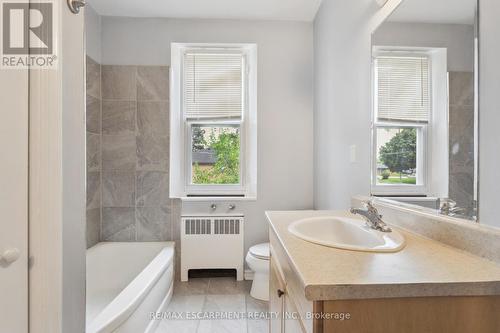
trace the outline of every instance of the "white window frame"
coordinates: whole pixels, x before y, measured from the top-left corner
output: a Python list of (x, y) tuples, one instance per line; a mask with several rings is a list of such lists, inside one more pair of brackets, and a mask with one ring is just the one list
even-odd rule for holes
[[(257, 190), (257, 46), (253, 44), (236, 44), (172, 43), (171, 48), (172, 52), (171, 61), (171, 107), (170, 174), (170, 197), (175, 198), (236, 196), (255, 199)], [(242, 54), (245, 60), (244, 69), (243, 96), (243, 110), (241, 120), (186, 120), (183, 103), (183, 66), (184, 56), (187, 51), (214, 52), (235, 53)], [(192, 184), (192, 125), (211, 125), (215, 126), (234, 125), (240, 125), (240, 184)]]
[[(407, 57), (423, 56), (427, 57), (429, 61), (429, 76), (430, 80), (429, 87), (430, 100), (431, 100), (429, 119), (429, 123), (397, 121), (382, 121), (378, 120), (377, 109), (378, 103), (377, 84), (378, 80), (376, 66), (372, 65), (372, 94), (373, 98), (372, 117), (372, 142), (371, 159), (372, 163), (371, 172), (371, 191), (372, 195), (428, 195), (430, 155), (429, 139), (432, 115), (433, 109), (432, 104), (433, 93), (432, 84), (432, 58), (428, 52), (419, 50), (405, 50), (398, 48), (393, 49), (387, 48), (382, 48), (374, 50), (373, 65), (377, 56), (396, 56)], [(417, 176), (416, 184), (381, 184), (377, 183), (377, 157), (378, 153), (377, 148), (377, 128), (417, 128)]]

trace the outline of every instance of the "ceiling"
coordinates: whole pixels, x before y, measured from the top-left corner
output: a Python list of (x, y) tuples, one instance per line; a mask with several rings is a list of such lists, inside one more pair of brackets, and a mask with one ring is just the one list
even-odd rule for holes
[(475, 11), (477, 0), (404, 0), (400, 6), (394, 12), (388, 20), (392, 22), (409, 22), (432, 23), (457, 24), (474, 24)]
[(313, 20), (322, 0), (87, 0), (91, 5), (100, 15), (111, 16), (148, 17), (189, 18), (214, 19), (244, 19), (277, 20), (311, 21)]

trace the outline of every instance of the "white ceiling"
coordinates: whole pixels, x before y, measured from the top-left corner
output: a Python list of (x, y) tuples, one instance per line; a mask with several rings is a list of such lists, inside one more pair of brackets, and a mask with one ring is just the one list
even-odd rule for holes
[(246, 19), (279, 20), (312, 21), (314, 18), (322, 0), (89, 0), (90, 5), (101, 15), (110, 16), (149, 17), (190, 18), (213, 19)]
[(433, 23), (458, 24), (474, 24), (475, 7), (477, 3), (477, 0), (403, 0), (402, 4), (394, 12), (388, 20), (392, 22), (410, 22)]

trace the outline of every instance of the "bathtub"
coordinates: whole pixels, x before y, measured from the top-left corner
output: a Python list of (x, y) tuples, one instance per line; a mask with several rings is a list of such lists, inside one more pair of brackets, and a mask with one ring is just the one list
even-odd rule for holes
[(156, 328), (158, 321), (150, 319), (150, 313), (164, 310), (170, 301), (173, 290), (174, 254), (174, 242), (130, 243), (108, 242), (110, 243), (100, 243), (87, 250), (86, 313), (86, 333), (153, 333)]

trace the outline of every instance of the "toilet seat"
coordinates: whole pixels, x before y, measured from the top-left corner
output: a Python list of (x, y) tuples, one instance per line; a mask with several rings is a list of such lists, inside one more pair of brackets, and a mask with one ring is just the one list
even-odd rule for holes
[(269, 260), (270, 258), (270, 252), (269, 243), (262, 243), (264, 244), (260, 244), (253, 246), (249, 249), (249, 253), (254, 257), (258, 259), (265, 260)]

